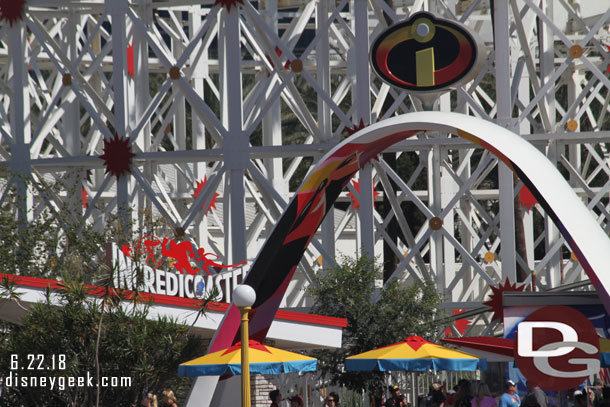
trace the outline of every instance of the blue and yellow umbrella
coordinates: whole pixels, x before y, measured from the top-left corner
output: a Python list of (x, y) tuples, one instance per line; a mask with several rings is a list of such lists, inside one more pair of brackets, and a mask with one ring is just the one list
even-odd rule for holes
[[(249, 340), (249, 347), (250, 373), (267, 374), (274, 374), (296, 372), (313, 371), (317, 370), (317, 359), (284, 350), (263, 345), (257, 341)], [(204, 376), (241, 375), (241, 344), (240, 342), (228, 348), (206, 355), (181, 364), (178, 371), (179, 376)]]
[(411, 336), (400, 342), (346, 358), (345, 366), (347, 370), (356, 371), (425, 371), (430, 370), (473, 371), (479, 369), (483, 370), (487, 369), (487, 363), (485, 359), (481, 359), (467, 353), (444, 347), (428, 341), (418, 336)]
[(610, 367), (610, 339), (606, 338), (601, 338), (600, 336), (600, 341), (599, 345), (600, 351), (599, 356), (601, 367)]

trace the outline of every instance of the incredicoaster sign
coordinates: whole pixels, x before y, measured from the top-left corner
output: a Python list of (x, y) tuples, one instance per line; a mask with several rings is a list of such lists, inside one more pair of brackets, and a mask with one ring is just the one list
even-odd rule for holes
[(482, 45), (478, 37), (465, 26), (453, 21), (441, 18), (426, 12), (420, 12), (412, 15), (409, 19), (389, 27), (376, 38), (371, 48), (370, 58), (372, 67), (378, 76), (388, 84), (415, 92), (436, 92), (443, 89), (455, 87), (472, 79), (483, 61)]

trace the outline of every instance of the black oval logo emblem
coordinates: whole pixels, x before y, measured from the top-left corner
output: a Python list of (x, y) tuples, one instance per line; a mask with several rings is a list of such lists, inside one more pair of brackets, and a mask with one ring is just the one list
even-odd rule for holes
[(379, 35), (373, 43), (370, 55), (372, 67), (380, 78), (391, 85), (416, 92), (434, 91), (450, 87), (465, 79), (482, 57), (476, 39), (466, 27), (452, 21), (437, 17), (425, 11), (414, 14), (407, 20), (391, 26)]

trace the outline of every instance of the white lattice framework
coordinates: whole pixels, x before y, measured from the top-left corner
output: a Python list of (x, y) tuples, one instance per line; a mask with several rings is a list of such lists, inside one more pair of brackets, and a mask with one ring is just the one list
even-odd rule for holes
[[(13, 171), (2, 185), (1, 200), (7, 199), (9, 186), (15, 186), (21, 199), (15, 211), (24, 222), (47, 210), (78, 225), (88, 223), (101, 228), (113, 213), (138, 228), (146, 214), (155, 213), (203, 247), (214, 249), (226, 264), (252, 260), (294, 191), (292, 183), (312, 160), (319, 158), (361, 121), (366, 124), (422, 108), (409, 94), (382, 83), (372, 75), (368, 62), (369, 43), (386, 27), (415, 11), (428, 10), (469, 25), (485, 39), (488, 52), (485, 67), (471, 83), (439, 98), (437, 110), (461, 112), (497, 122), (536, 144), (563, 172), (606, 230), (610, 229), (609, 80), (610, 8), (593, 1), (543, 0), (450, 1), (426, 0), (384, 2), (380, 0), (305, 1), (273, 0), (214, 5), (205, 1), (98, 0), (84, 1), (29, 0), (23, 18), (12, 25), (0, 22), (0, 161)], [(352, 183), (323, 225), (303, 259), (297, 277), (286, 298), (286, 306), (308, 305), (302, 290), (323, 265), (333, 265), (337, 252), (380, 255), (391, 252), (399, 259), (391, 278), (406, 282), (433, 278), (449, 309), (479, 308), (493, 286), (507, 278), (516, 282), (519, 267), (527, 271), (523, 281), (541, 290), (560, 289), (586, 279), (578, 263), (567, 256), (571, 250), (538, 205), (521, 213), (513, 208), (522, 185), (496, 158), (451, 135), (429, 133), (392, 147), (398, 162), (409, 156), (414, 165), (405, 179), (385, 155), (360, 172), (358, 189)], [(100, 155), (114, 133), (127, 139), (136, 155), (129, 175), (118, 178), (106, 171)], [(400, 206), (409, 201), (421, 219), (442, 218), (442, 228), (434, 231), (427, 222), (415, 225)], [(524, 225), (525, 258), (517, 253), (515, 242), (515, 212)], [(26, 179), (62, 184), (58, 193), (28, 188)], [(392, 237), (387, 227), (394, 218), (399, 238)], [(392, 210), (383, 213), (376, 208), (384, 198)], [(196, 198), (192, 196), (198, 181), (207, 181)], [(477, 317), (492, 330), (487, 313)], [(81, 189), (87, 193), (87, 208), (81, 205)], [(214, 198), (218, 208), (204, 211)]]

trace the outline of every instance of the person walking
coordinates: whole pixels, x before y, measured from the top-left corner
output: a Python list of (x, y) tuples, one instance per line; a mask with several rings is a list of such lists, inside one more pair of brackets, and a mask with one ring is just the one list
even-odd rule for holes
[(326, 406), (331, 407), (338, 407), (339, 405), (339, 396), (336, 392), (333, 392), (329, 393), (325, 400), (325, 402)]
[(444, 403), (444, 407), (455, 407), (456, 399), (456, 394), (460, 387), (459, 385), (455, 385), (452, 390), (449, 391), (446, 398)]
[(574, 390), (574, 407), (587, 407), (587, 395), (580, 390), (576, 390), (575, 392)]
[(141, 402), (141, 405), (147, 407), (158, 407), (158, 400), (156, 395), (151, 392), (145, 391), (144, 390), (143, 395)]
[(521, 403), (521, 400), (518, 394), (516, 389), (516, 385), (512, 380), (507, 381), (505, 386), (506, 390), (504, 394), (500, 398), (499, 407), (519, 407)]
[(401, 392), (398, 386), (394, 385), (389, 387), (391, 395), (391, 396), (385, 403), (385, 407), (398, 407), (400, 402), (400, 398)]
[(294, 395), (288, 399), (290, 402), (290, 407), (303, 407), (303, 400), (300, 395), (296, 394)]
[(472, 393), (471, 382), (465, 379), (463, 379), (458, 383), (459, 387), (456, 393), (455, 400), (455, 407), (471, 407), (471, 401), (473, 397)]
[(594, 382), (593, 380), (593, 385), (590, 389), (594, 396), (593, 406), (598, 407), (600, 403), (603, 399), (603, 394), (602, 390), (603, 386), (603, 383), (599, 377), (595, 377)]
[(162, 392), (162, 396), (163, 406), (168, 407), (178, 407), (177, 403), (176, 402), (176, 397), (174, 393), (171, 389), (166, 389)]
[(610, 387), (606, 386), (602, 386), (602, 399), (599, 403), (597, 407), (610, 407)]
[(548, 398), (545, 392), (537, 385), (531, 381), (527, 381), (526, 385), (528, 392), (525, 397), (523, 401), (524, 407), (548, 407)]
[(269, 397), (272, 403), (271, 403), (270, 407), (279, 407), (281, 400), (282, 402), (282, 397), (279, 390), (276, 389), (269, 392)]
[(445, 401), (446, 398), (442, 390), (442, 383), (435, 382), (430, 386), (426, 405), (428, 407), (441, 407)]
[(475, 397), (471, 398), (471, 407), (497, 407), (497, 403), (495, 399), (491, 394), (489, 387), (486, 383), (481, 382), (478, 386)]

